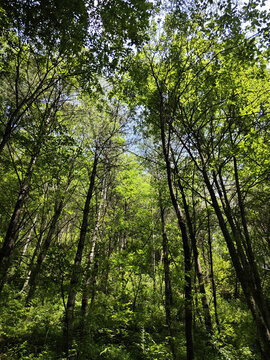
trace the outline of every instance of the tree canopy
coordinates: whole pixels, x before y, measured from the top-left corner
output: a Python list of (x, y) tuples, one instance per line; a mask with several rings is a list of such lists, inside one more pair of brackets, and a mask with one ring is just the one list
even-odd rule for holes
[(125, 360), (268, 359), (270, 351), (270, 214), (269, 160), (270, 156), (269, 91), (269, 14), (264, 1), (254, 0), (241, 4), (236, 1), (141, 1), (137, 0), (93, 1), (68, 1), (64, 0), (36, 1), (10, 0), (0, 6), (0, 288), (0, 357), (5, 360), (30, 359), (117, 359)]

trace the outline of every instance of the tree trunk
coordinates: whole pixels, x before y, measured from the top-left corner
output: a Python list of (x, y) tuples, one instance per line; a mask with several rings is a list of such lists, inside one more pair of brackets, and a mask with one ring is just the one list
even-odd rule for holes
[(189, 230), (193, 253), (195, 266), (195, 269), (197, 276), (199, 287), (199, 289), (201, 296), (202, 305), (204, 313), (204, 321), (207, 332), (211, 334), (213, 332), (212, 323), (209, 307), (204, 284), (204, 280), (200, 262), (198, 249), (197, 244), (197, 240), (192, 227), (191, 217), (190, 216), (188, 207), (184, 192), (184, 190), (180, 183), (180, 181), (178, 181), (180, 188), (184, 205), (185, 212)]
[(43, 240), (43, 236), (47, 227), (46, 220), (47, 214), (45, 214), (45, 209), (43, 206), (43, 210), (39, 221), (40, 225), (39, 234), (34, 229), (35, 233), (35, 237), (37, 238), (37, 242), (29, 264), (28, 267), (29, 270), (21, 290), (20, 292), (25, 292), (26, 288), (28, 287), (29, 281), (31, 274), (32, 269), (34, 265), (35, 260), (38, 254)]
[[(84, 287), (81, 308), (83, 317), (87, 316), (89, 308), (88, 304), (89, 296), (89, 291), (91, 284), (93, 289), (95, 285), (95, 277), (94, 272), (92, 269), (97, 250), (97, 244), (99, 235), (100, 227), (102, 223), (102, 219), (104, 218), (105, 212), (106, 198), (107, 190), (105, 182), (105, 176), (104, 178), (102, 186), (101, 198), (97, 214), (97, 218), (92, 240), (91, 247), (88, 258)], [(95, 262), (94, 266), (97, 266), (97, 262)], [(93, 297), (93, 291), (92, 293), (92, 299)]]
[(181, 195), (182, 199), (187, 223), (192, 246), (193, 254), (195, 262), (195, 269), (197, 276), (199, 286), (199, 290), (201, 295), (201, 299), (204, 315), (204, 319), (205, 327), (208, 333), (212, 334), (213, 330), (212, 326), (212, 322), (207, 298), (205, 289), (203, 275), (200, 262), (198, 249), (197, 244), (197, 240), (193, 228), (192, 222), (188, 205), (186, 198), (185, 192), (181, 182), (177, 164), (175, 160), (173, 152), (171, 152), (175, 168), (177, 179), (177, 184), (180, 190)]
[(37, 219), (37, 214), (34, 219), (30, 230), (28, 235), (27, 236), (23, 249), (22, 253), (20, 257), (20, 261), (19, 263), (20, 265), (25, 261), (23, 260), (31, 243), (32, 235), (34, 231), (34, 229)]
[[(52, 241), (54, 235), (56, 230), (57, 223), (64, 207), (64, 196), (62, 196), (59, 201), (57, 200), (55, 205), (54, 214), (51, 220), (49, 229), (41, 250), (40, 251), (37, 260), (36, 265), (32, 268), (29, 279), (29, 286), (30, 286), (26, 302), (27, 306), (34, 297), (40, 271), (41, 267), (46, 256)], [(65, 188), (65, 193), (66, 193), (71, 183), (74, 164), (74, 158), (71, 165), (69, 171), (67, 181)]]
[[(252, 270), (247, 259), (243, 259), (243, 249), (240, 249), (239, 238), (235, 239), (235, 236), (239, 236), (235, 232), (235, 228), (232, 229), (233, 238), (227, 228), (224, 218), (216, 197), (216, 194), (211, 184), (207, 173), (205, 169), (203, 169), (203, 174), (204, 180), (212, 200), (212, 205), (216, 213), (222, 233), (226, 242), (237, 276), (241, 285), (249, 307), (251, 311), (259, 332), (261, 340), (263, 344), (263, 356), (265, 360), (268, 359), (270, 352), (270, 323), (268, 311), (264, 303), (263, 296), (256, 284), (254, 282), (254, 274), (251, 276)], [(237, 249), (235, 248), (234, 241), (236, 241), (237, 245)]]
[[(14, 248), (20, 225), (20, 216), (27, 197), (28, 195), (34, 168), (34, 166), (40, 153), (42, 143), (46, 134), (47, 128), (54, 118), (57, 111), (57, 105), (60, 98), (61, 92), (58, 92), (50, 107), (47, 103), (43, 116), (40, 120), (38, 138), (26, 172), (26, 175), (21, 183), (19, 195), (11, 218), (9, 224), (7, 232), (4, 241), (3, 245), (0, 251), (0, 295), (4, 285), (8, 270), (10, 266), (10, 259)], [(52, 91), (49, 97), (52, 95)]]
[(63, 199), (61, 199), (59, 204), (55, 207), (55, 212), (51, 221), (51, 222), (48, 233), (43, 244), (42, 249), (41, 248), (38, 256), (36, 265), (32, 268), (29, 280), (29, 286), (30, 286), (26, 300), (26, 305), (28, 305), (33, 298), (34, 297), (38, 279), (41, 267), (46, 256), (55, 232), (57, 223), (62, 211), (63, 207)]
[(172, 179), (171, 166), (169, 158), (169, 152), (170, 144), (165, 133), (165, 121), (163, 111), (163, 104), (162, 99), (163, 95), (161, 92), (160, 117), (160, 125), (162, 145), (163, 154), (165, 162), (167, 175), (167, 179), (171, 200), (177, 217), (179, 228), (181, 232), (182, 238), (184, 255), (185, 263), (185, 285), (184, 289), (185, 295), (185, 332), (186, 338), (187, 360), (194, 360), (193, 330), (192, 315), (192, 291), (191, 268), (191, 254), (187, 230), (183, 215), (174, 192)]
[(96, 150), (88, 189), (83, 212), (83, 218), (77, 249), (70, 281), (70, 285), (66, 310), (63, 337), (64, 335), (64, 350), (68, 359), (70, 346), (72, 341), (72, 334), (73, 316), (76, 298), (80, 281), (81, 273), (81, 264), (85, 242), (88, 225), (88, 219), (90, 207), (90, 204), (93, 194), (95, 180), (98, 160), (98, 155)]
[[(36, 100), (49, 89), (54, 87), (58, 83), (60, 78), (54, 78), (48, 79), (49, 73), (54, 70), (54, 66), (50, 68), (47, 68), (46, 72), (42, 74), (38, 74), (40, 80), (35, 89), (28, 89), (28, 93), (19, 103), (19, 91), (18, 86), (20, 75), (20, 63), (19, 56), (20, 58), (21, 49), (17, 55), (16, 75), (15, 82), (16, 107), (10, 115), (5, 127), (2, 139), (0, 143), (0, 155), (4, 148), (9, 141), (14, 129), (20, 122), (22, 117)], [(21, 44), (17, 45), (21, 47)]]
[(165, 226), (165, 224), (164, 207), (162, 207), (161, 200), (161, 192), (160, 195), (160, 214), (161, 218), (162, 236), (163, 259), (164, 270), (165, 284), (165, 302), (166, 322), (168, 327), (169, 339), (170, 346), (172, 355), (174, 360), (176, 359), (175, 346), (174, 344), (172, 328), (171, 323), (171, 308), (173, 300), (172, 297), (171, 281), (170, 268), (170, 264), (168, 254), (168, 241)]
[(14, 210), (10, 220), (7, 232), (4, 240), (3, 245), (0, 251), (0, 294), (1, 294), (6, 278), (10, 265), (10, 259), (12, 252), (14, 248), (20, 225), (20, 216), (28, 194), (34, 167), (39, 151), (38, 151), (31, 157), (26, 174), (21, 184), (18, 198), (14, 208)]
[(210, 223), (210, 215), (208, 211), (207, 212), (207, 217), (208, 237), (208, 242), (209, 252), (210, 272), (211, 284), (212, 288), (213, 298), (214, 308), (216, 324), (218, 332), (219, 334), (220, 332), (220, 326), (217, 307), (217, 302), (216, 285), (214, 277), (214, 269), (213, 264), (212, 247), (211, 234)]

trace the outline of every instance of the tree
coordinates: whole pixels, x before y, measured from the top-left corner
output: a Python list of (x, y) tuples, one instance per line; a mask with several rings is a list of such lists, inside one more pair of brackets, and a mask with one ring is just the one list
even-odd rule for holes
[[(116, 106), (113, 113), (110, 108), (104, 109), (102, 114), (97, 113), (103, 108), (97, 106), (97, 108), (92, 107), (87, 106), (81, 108), (86, 115), (87, 116), (92, 116), (91, 123), (88, 117), (84, 118), (84, 123), (82, 117), (81, 122), (87, 125), (86, 121), (89, 122), (89, 133), (85, 140), (87, 142), (84, 146), (90, 150), (88, 154), (92, 159), (91, 163), (87, 165), (89, 181), (88, 189), (85, 199), (82, 217), (82, 222), (80, 228), (80, 233), (72, 272), (70, 280), (70, 286), (66, 308), (64, 334), (64, 349), (68, 358), (68, 355), (72, 340), (72, 324), (76, 298), (80, 284), (81, 276), (81, 266), (84, 252), (90, 213), (90, 205), (94, 192), (96, 179), (98, 171), (98, 166), (104, 158), (106, 162), (106, 154), (108, 155), (110, 150), (113, 149), (114, 141), (117, 143), (118, 139), (117, 138), (121, 132), (121, 119), (118, 115), (118, 110)], [(94, 119), (94, 117), (100, 118), (96, 121)]]
[[(146, 107), (146, 124), (156, 138), (160, 137), (168, 176), (168, 184), (175, 209), (178, 214), (180, 228), (183, 228), (184, 218), (179, 211), (172, 176), (173, 168), (177, 173), (176, 185), (181, 193), (184, 206), (187, 211), (185, 196), (180, 180), (181, 175), (177, 168), (180, 160), (173, 161), (173, 158), (183, 159), (195, 165), (198, 176), (206, 185), (222, 232), (230, 253), (232, 261), (246, 298), (247, 303), (257, 324), (264, 349), (263, 353), (266, 359), (269, 348), (268, 310), (261, 285), (261, 280), (253, 250), (246, 219), (243, 198), (247, 196), (240, 184), (239, 172), (243, 165), (243, 159), (238, 159), (238, 146), (252, 129), (252, 124), (260, 119), (264, 124), (264, 114), (259, 111), (266, 101), (264, 90), (267, 86), (260, 87), (259, 72), (264, 71), (264, 52), (262, 48), (259, 57), (255, 55), (261, 50), (256, 46), (254, 38), (246, 39), (239, 27), (239, 20), (230, 3), (225, 13), (231, 23), (223, 15), (215, 20), (210, 12), (207, 27), (203, 27), (201, 22), (208, 15), (192, 12), (192, 18), (179, 13), (166, 19), (163, 31), (154, 45), (151, 44), (138, 54), (133, 68), (129, 75), (134, 80), (133, 85), (128, 78), (125, 86), (126, 94), (130, 91), (137, 101)], [(182, 231), (184, 246), (188, 250), (187, 230)], [(255, 87), (263, 90), (248, 96), (247, 89)], [(234, 208), (235, 194), (240, 213), (236, 212)], [(190, 251), (186, 251), (186, 262), (189, 263)], [(228, 31), (228, 36), (220, 34), (221, 29)], [(243, 46), (248, 47), (248, 52), (241, 53)], [(241, 220), (241, 226), (237, 222), (236, 213)], [(227, 74), (233, 74), (229, 83)], [(189, 214), (186, 210), (186, 219), (188, 223)], [(137, 92), (132, 93), (134, 84)], [(193, 248), (196, 254), (195, 242)]]
[[(208, 2), (199, 0), (152, 2), (160, 12), (153, 13), (153, 5), (147, 1), (30, 1), (12, 0), (0, 5), (0, 136), (0, 206), (1, 276), (0, 357), (16, 360), (20, 358), (137, 359), (267, 359), (269, 351), (269, 154), (269, 80), (268, 11), (259, 10), (260, 0), (241, 5), (233, 1)], [(152, 14), (152, 25), (148, 30), (148, 18)]]
[[(48, 133), (51, 129), (55, 120), (58, 109), (61, 92), (59, 89), (48, 94), (48, 104), (44, 107), (40, 104), (36, 104), (41, 107), (35, 109), (39, 116), (38, 128), (35, 137), (35, 141), (31, 150), (29, 162), (26, 169), (24, 177), (20, 182), (18, 197), (9, 223), (4, 241), (1, 249), (0, 258), (1, 262), (0, 275), (0, 284), (1, 282), (0, 290), (1, 292), (4, 285), (8, 269), (10, 265), (10, 260), (11, 254), (14, 248), (20, 225), (20, 218), (22, 210), (28, 195), (35, 164), (40, 154), (41, 149)], [(29, 116), (34, 115), (30, 113)]]

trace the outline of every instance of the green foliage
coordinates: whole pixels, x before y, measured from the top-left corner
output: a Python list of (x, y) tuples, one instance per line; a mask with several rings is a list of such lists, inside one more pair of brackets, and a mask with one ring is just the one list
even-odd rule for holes
[[(270, 16), (256, 7), (261, 1), (253, 1), (239, 8), (230, 1), (213, 1), (164, 2), (158, 24), (153, 16), (150, 29), (148, 20), (158, 2), (134, 0), (96, 1), (11, 1), (0, 6), (0, 228), (1, 254), (8, 271), (1, 277), (0, 358), (4, 360), (30, 359), (125, 360), (169, 360), (186, 358), (185, 320), (185, 259), (179, 222), (170, 195), (174, 192), (190, 241), (194, 232), (202, 270), (203, 293), (198, 283), (193, 248), (191, 278), (192, 290), (192, 315), (195, 360), (230, 360), (259, 359), (263, 343), (240, 284), (242, 274), (248, 274), (251, 287), (255, 280), (266, 307), (270, 301), (269, 198), (269, 58), (267, 26)], [(83, 229), (83, 214), (96, 158), (97, 165), (87, 224)], [(208, 304), (214, 332), (208, 332), (205, 320), (205, 298)], [(241, 272), (226, 239), (224, 225), (240, 260)], [(76, 299), (71, 319), (67, 317), (71, 289)], [(85, 234), (85, 244), (79, 254), (81, 232)], [(135, 144), (130, 145), (133, 135), (128, 132), (135, 125)], [(188, 220), (183, 193), (190, 216)], [(71, 281), (74, 268), (77, 276)], [(168, 172), (172, 181), (168, 187)]]
[(5, 304), (1, 304), (2, 311), (1, 320), (1, 353), (4, 359), (53, 359), (60, 340), (59, 336), (61, 331), (61, 318), (63, 310), (59, 304), (45, 303), (38, 299), (32, 301), (29, 308), (25, 308), (23, 295), (14, 299), (10, 298)]

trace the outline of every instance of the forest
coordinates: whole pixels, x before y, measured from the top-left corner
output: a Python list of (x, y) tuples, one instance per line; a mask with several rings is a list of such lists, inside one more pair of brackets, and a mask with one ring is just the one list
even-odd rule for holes
[(0, 331), (0, 360), (7, 360), (88, 360), (270, 360), (270, 140), (270, 14), (263, 0), (65, 0), (3, 0), (0, 5)]

